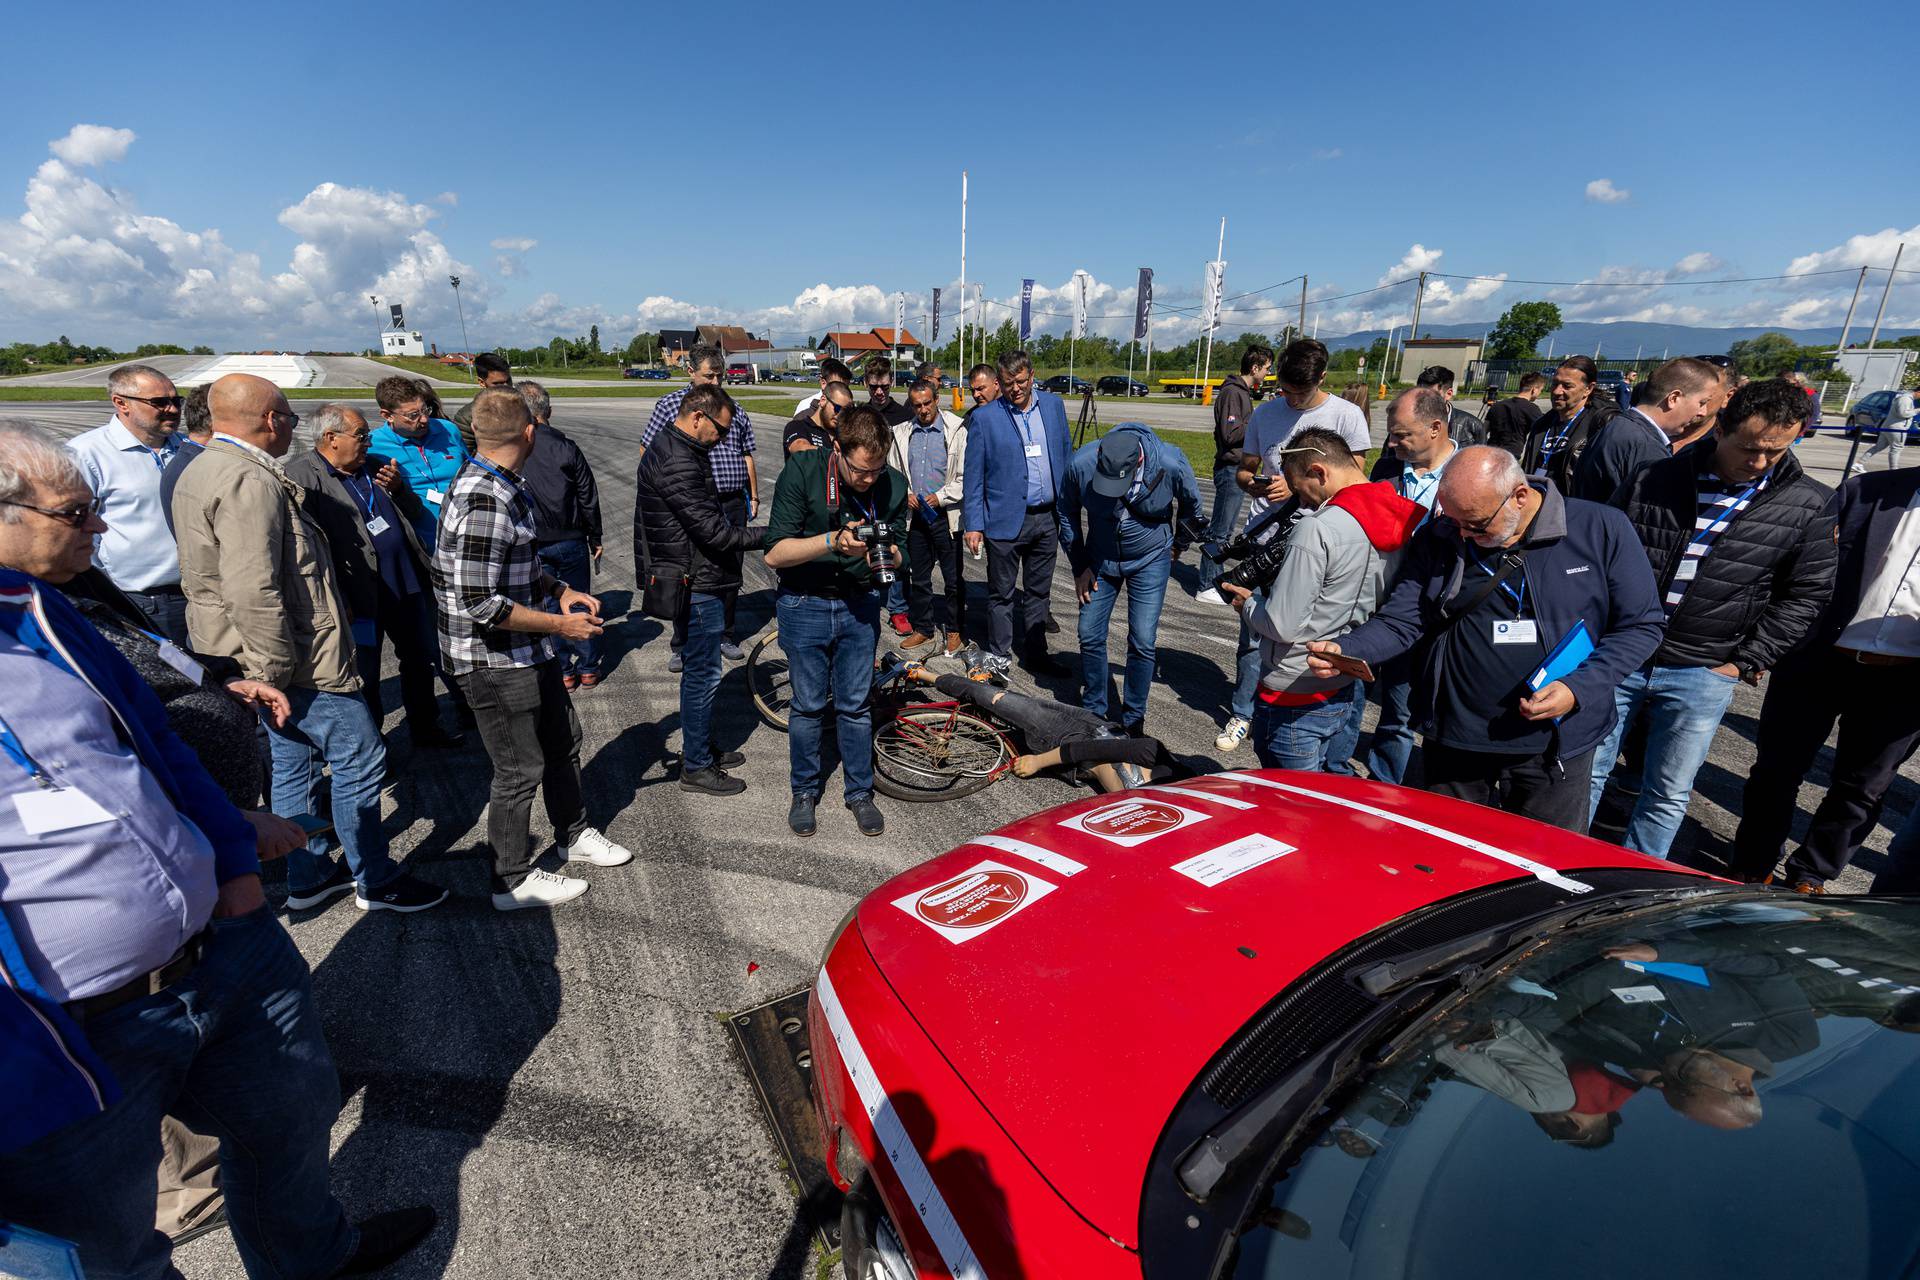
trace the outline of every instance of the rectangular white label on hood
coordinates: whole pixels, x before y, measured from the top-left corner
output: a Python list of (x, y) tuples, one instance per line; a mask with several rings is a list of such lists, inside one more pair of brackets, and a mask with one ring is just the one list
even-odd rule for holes
[(1136, 846), (1187, 826), (1207, 819), (1211, 816), (1156, 797), (1130, 797), (1063, 820), (1058, 824), (1125, 847)]
[(1227, 880), (1293, 852), (1297, 848), (1260, 833), (1254, 833), (1173, 865), (1172, 870), (1188, 877), (1207, 887), (1213, 887)]
[(1022, 870), (992, 860), (980, 862), (967, 871), (924, 890), (910, 893), (893, 900), (893, 905), (956, 944), (964, 942), (999, 925), (1055, 890), (1058, 886)]

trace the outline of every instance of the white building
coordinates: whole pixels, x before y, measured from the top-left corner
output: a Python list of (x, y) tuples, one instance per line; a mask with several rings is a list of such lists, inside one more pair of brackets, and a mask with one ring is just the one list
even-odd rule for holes
[(420, 356), (424, 357), (427, 353), (421, 332), (398, 329), (391, 329), (382, 332), (382, 354), (389, 357), (398, 356)]

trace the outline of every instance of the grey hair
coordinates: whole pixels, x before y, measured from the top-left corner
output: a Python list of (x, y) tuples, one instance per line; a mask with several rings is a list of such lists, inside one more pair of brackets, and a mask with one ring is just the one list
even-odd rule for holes
[(142, 378), (148, 377), (171, 382), (164, 374), (149, 365), (141, 364), (127, 364), (116, 367), (108, 374), (107, 385), (110, 395), (126, 396), (133, 394)]
[(545, 422), (549, 419), (551, 411), (551, 398), (545, 387), (536, 381), (523, 379), (517, 383), (516, 387), (526, 404), (533, 419), (538, 422)]
[(996, 361), (999, 379), (1004, 384), (1022, 372), (1031, 372), (1032, 368), (1031, 358), (1025, 350), (1013, 350), (1001, 354)]
[(1389, 414), (1402, 403), (1408, 404), (1416, 418), (1422, 425), (1437, 420), (1444, 428), (1450, 425), (1450, 409), (1444, 397), (1437, 388), (1430, 386), (1417, 386), (1403, 390), (1397, 394), (1389, 407)]
[[(0, 418), (0, 503), (19, 503), (30, 497), (36, 480), (61, 488), (78, 489), (91, 487), (74, 456), (60, 437), (44, 427), (22, 418)], [(18, 523), (20, 507), (0, 504), (0, 523)]]
[(314, 412), (305, 418), (305, 423), (312, 432), (316, 442), (330, 434), (346, 434), (348, 430), (346, 414), (358, 412), (348, 405), (335, 402), (329, 402), (322, 405)]
[(711, 365), (717, 370), (724, 372), (727, 364), (726, 352), (717, 344), (697, 343), (688, 352), (685, 365), (690, 372), (696, 372), (704, 365)]

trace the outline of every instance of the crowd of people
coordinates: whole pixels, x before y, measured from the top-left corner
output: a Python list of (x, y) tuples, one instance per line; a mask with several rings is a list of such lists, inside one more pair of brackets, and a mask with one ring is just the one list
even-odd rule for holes
[[(749, 554), (763, 554), (789, 674), (788, 828), (809, 837), (836, 761), (851, 828), (868, 837), (886, 830), (874, 793), (873, 689), (886, 629), (918, 682), (1000, 713), (1034, 739), (1017, 772), (1085, 766), (1109, 789), (1170, 758), (1149, 730), (1161, 618), (1184, 550), (1201, 545), (1196, 600), (1239, 626), (1234, 665), (1220, 674), (1222, 757), (1251, 746), (1263, 765), (1406, 782), (1667, 857), (1737, 686), (1768, 684), (1729, 873), (1817, 895), (1872, 831), (1893, 777), (1920, 736), (1920, 468), (1867, 471), (1830, 490), (1795, 455), (1810, 414), (1805, 388), (1785, 379), (1746, 383), (1704, 359), (1665, 361), (1619, 405), (1584, 356), (1527, 377), (1478, 417), (1457, 406), (1452, 372), (1430, 368), (1388, 404), (1386, 447), (1373, 462), (1367, 398), (1326, 389), (1327, 348), (1305, 338), (1277, 353), (1255, 344), (1215, 397), (1211, 511), (1184, 451), (1135, 421), (1074, 447), (1065, 409), (1019, 350), (967, 370), (968, 413), (944, 409), (942, 370), (921, 364), (898, 401), (890, 362), (819, 362), (820, 388), (780, 431), (781, 465), (764, 512), (754, 423), (724, 389), (725, 352), (695, 346), (687, 386), (658, 400), (641, 436), (632, 519), (638, 612), (659, 621), (679, 687), (680, 789), (718, 798), (744, 791), (743, 754), (716, 741), (714, 703), (726, 662), (743, 660), (736, 618)], [(575, 698), (604, 679), (604, 617), (591, 580), (605, 543), (598, 487), (584, 453), (552, 424), (548, 391), (481, 355), (474, 399), (448, 418), (430, 384), (394, 374), (375, 387), (379, 423), (340, 403), (310, 413), (311, 449), (293, 450), (299, 417), (272, 383), (239, 373), (183, 394), (156, 368), (123, 364), (109, 375), (113, 419), (67, 443), (27, 420), (0, 421), (0, 742), (12, 817), (0, 808), (0, 947), (12, 1106), (0, 1110), (0, 1170), (8, 1216), (78, 1243), (90, 1268), (159, 1275), (169, 1246), (224, 1214), (251, 1271), (320, 1276), (376, 1270), (432, 1229), (431, 1210), (412, 1206), (351, 1225), (327, 1188), (327, 1137), (339, 1096), (301, 959), (266, 902), (259, 863), (285, 856), (288, 908), (423, 912), (448, 896), (394, 860), (380, 813), (391, 758), (380, 672), (392, 649), (408, 754), (455, 751), (476, 735), (492, 764), (486, 828), (494, 909), (551, 908), (581, 895), (588, 881), (537, 867), (530, 808), (540, 793), (562, 862), (617, 868), (634, 855), (586, 823)], [(1805, 839), (1780, 870), (1799, 782), (1837, 723), (1833, 778)], [(1053, 579), (1063, 552), (1073, 581), (1077, 667), (1053, 656)], [(1007, 688), (1016, 659), (1033, 678), (1078, 691), (1077, 709)], [(1920, 831), (1903, 830), (1887, 884), (1920, 883)], [(984, 561), (986, 619), (969, 625), (967, 563)], [(1108, 634), (1124, 591), (1126, 647), (1116, 689)]]

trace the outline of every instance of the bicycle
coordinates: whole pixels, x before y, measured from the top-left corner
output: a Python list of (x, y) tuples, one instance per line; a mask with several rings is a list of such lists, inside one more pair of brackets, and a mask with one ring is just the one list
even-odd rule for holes
[[(876, 678), (873, 693), (875, 787), (889, 797), (913, 803), (941, 801), (977, 793), (1008, 771), (1018, 751), (1004, 726), (991, 717), (953, 700), (924, 700), (908, 690), (904, 663)], [(787, 732), (791, 692), (789, 665), (774, 628), (755, 643), (748, 657), (748, 684), (757, 715), (771, 727)]]

